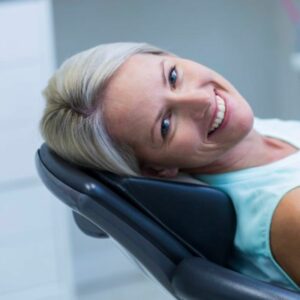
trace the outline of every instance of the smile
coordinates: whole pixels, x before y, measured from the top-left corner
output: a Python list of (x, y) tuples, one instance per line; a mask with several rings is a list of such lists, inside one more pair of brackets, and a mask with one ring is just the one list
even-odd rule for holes
[(218, 95), (216, 95), (217, 108), (217, 112), (215, 118), (211, 127), (209, 131), (209, 134), (213, 133), (216, 129), (220, 127), (224, 119), (225, 114), (226, 110), (225, 101)]

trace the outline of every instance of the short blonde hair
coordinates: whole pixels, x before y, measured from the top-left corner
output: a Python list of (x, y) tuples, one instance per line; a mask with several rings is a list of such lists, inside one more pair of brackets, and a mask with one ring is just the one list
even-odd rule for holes
[(115, 71), (131, 56), (138, 53), (162, 54), (166, 52), (156, 47), (143, 43), (113, 43), (98, 46), (75, 55), (65, 61), (52, 77), (43, 93), (46, 99), (46, 106), (40, 124), (40, 128), (42, 135), (49, 147), (62, 157), (79, 165), (96, 169), (109, 171), (121, 175), (140, 175), (140, 170), (132, 150), (125, 145), (117, 145), (109, 135), (104, 124), (101, 106), (102, 102), (101, 96)]

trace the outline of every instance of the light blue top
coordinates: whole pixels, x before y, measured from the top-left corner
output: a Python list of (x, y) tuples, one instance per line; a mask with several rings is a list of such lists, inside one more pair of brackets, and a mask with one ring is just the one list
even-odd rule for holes
[[(270, 227), (273, 214), (278, 204), (286, 193), (296, 187), (300, 186), (300, 150), (284, 158), (266, 165), (215, 175), (197, 175), (196, 178), (220, 189), (226, 192), (232, 199), (237, 215), (237, 229), (234, 241), (234, 252), (229, 263), (232, 269), (260, 280), (279, 285), (283, 287), (300, 291), (300, 287), (290, 278), (276, 262), (272, 255), (270, 247)], [(276, 138), (287, 142), (300, 149), (300, 122), (296, 121), (283, 121), (276, 119), (271, 119), (265, 120), (259, 119), (255, 119), (254, 126), (257, 131), (264, 135)]]

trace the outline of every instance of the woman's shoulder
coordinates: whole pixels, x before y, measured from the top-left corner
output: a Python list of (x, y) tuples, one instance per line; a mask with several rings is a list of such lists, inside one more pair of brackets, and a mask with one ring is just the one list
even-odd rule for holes
[(300, 188), (295, 188), (286, 194), (280, 202), (276, 209), (272, 219), (270, 238), (272, 253), (277, 262), (290, 276), (299, 286), (300, 284), (300, 239), (299, 235), (300, 229)]

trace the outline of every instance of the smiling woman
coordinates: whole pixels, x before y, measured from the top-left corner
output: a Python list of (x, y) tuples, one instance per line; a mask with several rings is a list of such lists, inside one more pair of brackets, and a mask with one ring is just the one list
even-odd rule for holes
[(106, 170), (122, 175), (139, 175), (169, 178), (174, 177), (180, 172), (184, 172), (223, 190), (230, 195), (237, 213), (237, 229), (232, 256), (229, 265), (237, 271), (256, 278), (293, 289), (300, 290), (300, 239), (297, 233), (300, 229), (300, 194), (300, 126), (300, 122), (255, 119), (249, 105), (242, 95), (220, 74), (198, 63), (174, 55), (147, 44), (115, 43), (96, 47), (73, 56), (62, 65), (50, 80), (45, 92), (47, 103), (41, 123), (41, 131), (48, 145), (61, 156), (77, 164), (100, 170)]
[[(232, 85), (220, 75), (204, 66), (194, 62), (174, 56), (164, 55), (137, 54), (128, 59), (120, 68), (110, 81), (103, 98), (106, 121), (110, 134), (120, 144), (125, 143), (134, 151), (144, 174), (158, 170), (164, 170), (158, 175), (175, 176), (180, 169), (184, 169), (190, 173), (200, 171), (202, 167), (208, 168), (220, 168), (235, 167), (231, 152), (240, 142), (260, 138), (255, 132), (248, 136), (252, 128), (253, 114), (248, 104)], [(239, 149), (238, 153), (242, 154)]]

